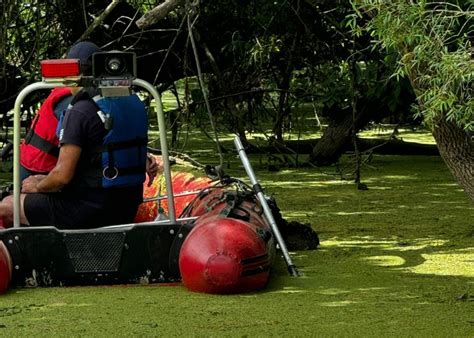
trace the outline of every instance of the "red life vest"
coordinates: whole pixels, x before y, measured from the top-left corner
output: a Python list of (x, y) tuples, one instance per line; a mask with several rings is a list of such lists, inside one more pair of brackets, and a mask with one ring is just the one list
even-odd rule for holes
[(53, 169), (57, 162), (57, 158), (59, 154), (59, 141), (56, 134), (56, 130), (58, 123), (58, 119), (54, 113), (54, 106), (65, 97), (72, 95), (71, 90), (68, 88), (54, 88), (40, 108), (33, 121), (30, 129), (20, 147), (20, 162), (22, 166), (29, 170), (42, 173), (48, 173)]

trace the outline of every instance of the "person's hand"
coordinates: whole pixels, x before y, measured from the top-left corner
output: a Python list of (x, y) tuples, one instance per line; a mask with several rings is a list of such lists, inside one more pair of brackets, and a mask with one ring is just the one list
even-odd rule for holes
[(35, 193), (39, 192), (37, 187), (39, 183), (40, 182), (47, 176), (45, 175), (32, 175), (23, 180), (22, 185), (22, 190), (20, 190), (24, 193)]
[(148, 176), (148, 187), (150, 187), (158, 173), (159, 169), (159, 166), (157, 162), (155, 157), (153, 155), (149, 155), (147, 156), (146, 167), (146, 172)]

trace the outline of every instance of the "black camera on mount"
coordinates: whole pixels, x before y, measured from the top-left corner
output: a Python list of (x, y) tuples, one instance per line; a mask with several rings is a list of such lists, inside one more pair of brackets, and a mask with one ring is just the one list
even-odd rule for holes
[(136, 55), (132, 52), (123, 52), (111, 51), (109, 52), (100, 52), (92, 54), (92, 86), (97, 87), (100, 91), (102, 96), (130, 96), (132, 83), (136, 76)]
[(136, 78), (136, 55), (132, 52), (121, 52), (112, 51), (108, 52), (100, 52), (92, 54), (92, 70), (93, 78), (98, 81), (100, 86), (123, 86), (127, 81), (129, 82)]

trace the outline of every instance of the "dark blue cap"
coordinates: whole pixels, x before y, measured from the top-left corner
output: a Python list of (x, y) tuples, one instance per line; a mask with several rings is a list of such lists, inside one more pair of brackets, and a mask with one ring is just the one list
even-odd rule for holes
[(79, 59), (81, 66), (81, 72), (84, 74), (89, 75), (92, 65), (92, 54), (102, 51), (100, 47), (93, 43), (88, 41), (82, 41), (72, 46), (67, 54), (67, 59)]

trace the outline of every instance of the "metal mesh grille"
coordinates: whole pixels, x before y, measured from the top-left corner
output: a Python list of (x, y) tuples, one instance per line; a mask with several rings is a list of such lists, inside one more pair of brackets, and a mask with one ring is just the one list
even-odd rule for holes
[(114, 232), (110, 233), (87, 233), (65, 234), (64, 241), (68, 251), (69, 257), (74, 268), (75, 272), (113, 272), (118, 271), (122, 250), (124, 244), (125, 234), (121, 232)]

